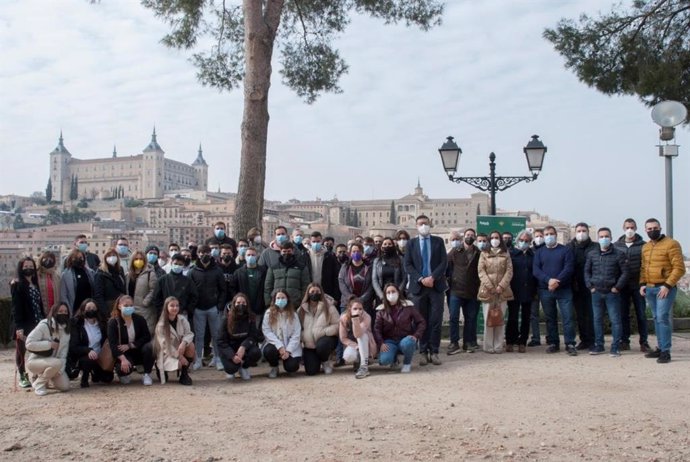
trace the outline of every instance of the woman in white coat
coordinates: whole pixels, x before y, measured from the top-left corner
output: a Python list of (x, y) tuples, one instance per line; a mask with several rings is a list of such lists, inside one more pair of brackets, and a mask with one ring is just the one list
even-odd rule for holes
[(66, 391), (70, 388), (68, 377), (65, 370), (70, 341), (69, 322), (69, 314), (70, 310), (67, 304), (61, 303), (52, 307), (47, 318), (40, 321), (36, 327), (31, 331), (26, 339), (26, 348), (29, 353), (26, 366), (30, 373), (38, 377), (31, 383), (37, 396), (43, 396), (47, 394), (47, 386), (50, 381), (57, 390)]
[(291, 302), (287, 293), (284, 289), (275, 289), (272, 294), (271, 303), (263, 319), (262, 328), (266, 343), (263, 349), (263, 355), (271, 367), (268, 378), (277, 378), (279, 363), (282, 359), (284, 370), (289, 373), (295, 373), (299, 368), (302, 354), (301, 341), (301, 325), (293, 304)]
[(179, 383), (183, 385), (192, 385), (192, 380), (188, 373), (190, 363), (195, 360), (194, 334), (186, 317), (180, 313), (180, 304), (177, 298), (170, 296), (165, 299), (163, 309), (155, 328), (154, 349), (154, 355), (157, 359), (157, 366), (159, 370), (161, 385), (168, 380), (168, 372), (179, 372)]

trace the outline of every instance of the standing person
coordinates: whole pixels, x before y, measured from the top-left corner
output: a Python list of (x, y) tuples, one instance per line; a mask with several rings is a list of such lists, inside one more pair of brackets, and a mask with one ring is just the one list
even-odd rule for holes
[(301, 341), (301, 325), (297, 314), (286, 290), (282, 289), (277, 289), (273, 292), (267, 314), (263, 319), (262, 330), (266, 341), (262, 351), (263, 355), (271, 367), (268, 378), (278, 378), (278, 365), (282, 359), (284, 371), (290, 374), (296, 372), (299, 368), (302, 354)]
[(143, 252), (137, 251), (133, 253), (129, 270), (126, 277), (126, 282), (127, 294), (133, 298), (136, 313), (146, 319), (147, 325), (149, 332), (154, 332), (158, 319), (158, 313), (154, 303), (154, 297), (156, 292), (158, 280), (152, 265), (146, 263)]
[(378, 304), (384, 299), (383, 288), (387, 283), (392, 283), (398, 286), (401, 291), (404, 291), (407, 280), (404, 268), (403, 260), (398, 252), (394, 242), (392, 238), (388, 237), (382, 239), (379, 255), (374, 259), (372, 267), (372, 282)]
[(648, 352), (645, 356), (649, 358), (657, 358), (658, 363), (667, 363), (671, 361), (672, 333), (672, 311), (677, 292), (677, 283), (685, 273), (685, 269), (681, 247), (677, 241), (661, 233), (661, 224), (656, 218), (650, 218), (645, 223), (645, 230), (649, 239), (642, 249), (642, 259), (640, 275), (640, 294), (644, 296), (651, 309), (653, 315), (658, 346), (654, 351)]
[(435, 365), (440, 365), (439, 352), (445, 293), (448, 287), (445, 276), (447, 265), (447, 256), (443, 239), (437, 236), (431, 236), (430, 219), (424, 215), (419, 215), (416, 220), (417, 228), (419, 235), (410, 241), (404, 259), (406, 271), (409, 277), (409, 294), (414, 305), (419, 310), (427, 325), (423, 336), (420, 340), (420, 367), (431, 362)]
[(374, 334), (379, 351), (379, 363), (383, 366), (394, 366), (397, 362), (397, 356), (400, 352), (403, 356), (403, 362), (401, 373), (410, 373), (412, 361), (417, 342), (422, 338), (427, 325), (422, 315), (411, 302), (403, 298), (402, 294), (394, 284), (388, 284), (384, 289), (384, 301), (377, 309), (377, 314), (374, 329)]
[(488, 353), (502, 353), (505, 329), (503, 323), (498, 326), (488, 326), (489, 310), (494, 304), (499, 304), (503, 319), (507, 308), (507, 302), (514, 299), (511, 287), (513, 272), (512, 260), (499, 231), (492, 231), (489, 236), (490, 248), (481, 252), (478, 264), (478, 272), (480, 283), (478, 298), (483, 304), (484, 326), (484, 335), (483, 350)]
[(204, 244), (210, 247), (212, 246), (216, 246), (219, 248), (224, 244), (230, 245), (232, 249), (232, 253), (235, 254), (236, 252), (237, 245), (236, 241), (227, 235), (227, 228), (225, 223), (221, 221), (217, 221), (213, 226), (213, 236), (208, 238)]
[(256, 366), (261, 357), (259, 343), (263, 336), (259, 332), (254, 314), (250, 308), (247, 297), (242, 293), (237, 293), (226, 306), (225, 315), (221, 320), (218, 338), (219, 356), (224, 368), (226, 375), (229, 379), (234, 379), (235, 375), (239, 370), (241, 378), (246, 381), (252, 379), (248, 368)]
[(23, 388), (29, 388), (31, 384), (26, 373), (25, 362), (27, 336), (45, 316), (36, 272), (36, 264), (29, 256), (19, 260), (17, 267), (15, 279), (11, 282), (11, 306), (15, 327), (15, 336), (16, 348), (15, 361), (17, 370), (19, 374), (19, 385)]
[(375, 315), (373, 303), (373, 289), (371, 268), (364, 264), (363, 253), (361, 244), (354, 243), (350, 248), (350, 260), (341, 266), (339, 274), (339, 283), (341, 295), (341, 303), (347, 300), (352, 296), (358, 297), (362, 302), (365, 309), (373, 319)]
[(349, 261), (348, 248), (345, 244), (337, 244), (335, 248), (335, 255), (340, 266), (340, 268), (341, 266)]
[(59, 303), (52, 307), (47, 317), (39, 322), (26, 338), (26, 348), (29, 353), (26, 363), (26, 368), (36, 377), (32, 384), (36, 395), (43, 396), (47, 394), (47, 387), (50, 382), (58, 391), (68, 391), (70, 387), (68, 378), (65, 370), (70, 341), (69, 308), (65, 303)]
[[(537, 297), (532, 301), (530, 320), (530, 327), (532, 334), (531, 340), (527, 345), (528, 347), (541, 346), (540, 322), (540, 318), (539, 314), (540, 310), (540, 303), (537, 291)], [(535, 253), (544, 246), (544, 230), (540, 228), (533, 231), (533, 236), (532, 251)]]
[(257, 251), (257, 255), (261, 256), (261, 254), (267, 247), (262, 238), (262, 230), (256, 227), (252, 227), (247, 233), (247, 242), (250, 247), (254, 247)]
[(574, 313), (575, 312), (580, 341), (576, 346), (577, 350), (588, 350), (594, 346), (594, 329), (591, 292), (586, 287), (584, 276), (584, 268), (587, 255), (592, 251), (597, 250), (597, 244), (592, 241), (589, 235), (589, 226), (582, 222), (577, 224), (575, 230), (576, 234), (575, 238), (571, 240), (568, 246), (572, 249), (574, 257), (574, 274), (572, 286)]
[(239, 239), (238, 241), (237, 256), (235, 260), (236, 267), (238, 268), (246, 264), (246, 250), (250, 247), (248, 241), (245, 239)]
[(309, 283), (309, 272), (307, 267), (294, 255), (294, 246), (291, 242), (287, 242), (282, 245), (278, 266), (268, 268), (265, 281), (264, 292), (264, 298), (267, 306), (271, 299), (271, 295), (275, 289), (285, 289), (290, 295), (290, 299), (298, 301), (301, 300)]
[(179, 301), (174, 297), (165, 298), (163, 309), (155, 328), (155, 334), (153, 344), (153, 352), (158, 369), (163, 373), (159, 376), (162, 385), (168, 380), (168, 372), (179, 372), (179, 384), (190, 386), (193, 382), (188, 373), (190, 364), (195, 360), (194, 334), (186, 317), (180, 313), (181, 309)]
[(336, 349), (338, 338), (339, 315), (332, 298), (324, 293), (319, 283), (311, 283), (307, 288), (302, 303), (297, 312), (302, 327), (301, 336), (303, 348), (302, 355), (306, 375), (317, 375), (322, 368), (325, 375), (333, 373), (333, 367), (329, 358)]
[(115, 249), (111, 249), (104, 254), (104, 259), (94, 277), (94, 298), (103, 317), (108, 318), (114, 302), (118, 297), (127, 293), (126, 279), (124, 270), (121, 266), (122, 261), (119, 257), (119, 253)]
[(325, 249), (327, 254), (334, 254), (335, 248), (335, 239), (331, 236), (327, 236), (323, 239), (322, 243)]
[(82, 302), (71, 321), (71, 330), (67, 365), (68, 376), (75, 379), (81, 370), (81, 388), (89, 388), (89, 375), (94, 383), (98, 382), (109, 383), (113, 380), (112, 366), (113, 368), (112, 357), (107, 340), (107, 333), (105, 320), (101, 317), (97, 306), (94, 300), (89, 298)]
[(230, 285), (231, 289), (228, 298), (233, 297), (239, 293), (243, 294), (247, 300), (249, 306), (255, 320), (258, 331), (258, 339), (263, 342), (263, 336), (261, 332), (261, 327), (266, 306), (264, 298), (264, 291), (266, 272), (265, 268), (258, 266), (258, 257), (256, 248), (250, 247), (245, 253), (246, 264), (238, 269), (233, 275)]
[(168, 252), (169, 258), (167, 263), (163, 268), (166, 274), (170, 272), (173, 259), (176, 255), (180, 254), (180, 246), (176, 243), (170, 243), (168, 246)]
[(364, 238), (363, 245), (363, 255), (364, 261), (366, 265), (370, 266), (373, 262), (379, 255), (379, 253), (373, 238), (369, 236)]
[(508, 231), (505, 231), (501, 233), (501, 238), (509, 254), (513, 248), (514, 240), (514, 236), (512, 232)]
[[(480, 282), (478, 272), (478, 264), (481, 251), (475, 244), (476, 237), (476, 230), (469, 228), (464, 231), (461, 241), (460, 233), (456, 232), (451, 234), (452, 249), (448, 252), (448, 262), (447, 273), (450, 279), (449, 315), (450, 321), (450, 344), (447, 351), (448, 356), (464, 351), (473, 352), (477, 350), (477, 319), (479, 304), (477, 298)], [(461, 351), (459, 343), (460, 338), (459, 321), (461, 308), (464, 319), (462, 338), (463, 342)]]
[(112, 313), (107, 325), (108, 340), (115, 364), (115, 370), (121, 384), (128, 384), (132, 381), (130, 375), (134, 370), (135, 366), (142, 365), (144, 369), (142, 381), (145, 386), (149, 386), (153, 383), (150, 374), (153, 368), (154, 360), (150, 333), (147, 327), (146, 320), (135, 313), (132, 297), (128, 295), (120, 295), (113, 305)]
[(54, 253), (49, 251), (44, 251), (39, 258), (37, 270), (37, 278), (42, 300), (44, 313), (46, 315), (51, 307), (60, 301), (60, 291), (61, 279), (56, 268), (56, 257)]
[(348, 301), (345, 307), (345, 312), (340, 316), (339, 325), (339, 339), (344, 347), (343, 358), (345, 364), (354, 364), (356, 372), (354, 377), (361, 379), (369, 376), (369, 361), (376, 357), (377, 349), (376, 341), (373, 334), (371, 317), (366, 313), (360, 300), (355, 297), (351, 297)]
[(398, 251), (403, 257), (405, 253), (407, 248), (408, 241), (410, 241), (410, 237), (409, 233), (405, 230), (398, 230), (395, 235), (395, 240)]
[(74, 244), (74, 248), (79, 250), (85, 257), (85, 266), (90, 269), (96, 271), (100, 265), (100, 258), (95, 254), (89, 251), (88, 252), (89, 246), (88, 241), (86, 235), (80, 234), (75, 237)]
[[(235, 260), (232, 248), (227, 244), (221, 245), (219, 258), (217, 262), (223, 274), (226, 286), (226, 294), (230, 294), (230, 286), (233, 274), (237, 270), (238, 266)], [(241, 245), (238, 249), (242, 249)], [(244, 250), (246, 254), (246, 246)]]
[(196, 286), (192, 280), (183, 274), (184, 264), (184, 258), (182, 254), (175, 254), (171, 259), (170, 272), (158, 280), (153, 302), (159, 317), (163, 310), (164, 302), (168, 297), (173, 297), (177, 299), (180, 306), (181, 313), (185, 315), (188, 321), (191, 323), (198, 299)]
[(620, 292), (621, 304), (621, 312), (622, 334), (620, 350), (630, 350), (631, 325), (630, 308), (631, 302), (634, 309), (638, 328), (640, 351), (644, 353), (651, 351), (648, 341), (648, 333), (645, 298), (640, 294), (639, 287), (642, 248), (646, 241), (637, 232), (637, 226), (635, 220), (629, 217), (623, 223), (624, 234), (613, 245), (625, 254), (628, 273), (628, 279), (626, 285)]
[(304, 234), (302, 230), (298, 227), (293, 230), (292, 235), (292, 242), (294, 245), (294, 254), (296, 259), (301, 262), (304, 266), (308, 268), (308, 262), (309, 258), (308, 254), (308, 250), (305, 245), (304, 240)]
[(261, 252), (258, 264), (267, 269), (278, 267), (281, 254), (281, 248), (283, 244), (289, 242), (289, 238), (286, 227), (280, 225), (274, 229), (274, 239), (265, 251)]
[(311, 282), (315, 282), (321, 285), (325, 294), (333, 298), (335, 302), (336, 308), (340, 307), (341, 294), (339, 287), (339, 277), (340, 265), (334, 253), (328, 252), (322, 241), (323, 239), (322, 234), (317, 231), (313, 231), (310, 236), (311, 244), (309, 251), (309, 259), (311, 271)]
[(516, 344), (519, 353), (525, 353), (529, 334), (532, 306), (537, 298), (537, 281), (533, 275), (533, 268), (534, 252), (530, 245), (533, 237), (529, 231), (523, 230), (518, 234), (516, 245), (510, 252), (513, 268), (513, 276), (511, 282), (511, 288), (515, 299), (508, 302), (508, 322), (506, 328), (506, 352), (512, 352)]
[(120, 266), (123, 270), (126, 273), (130, 266), (130, 262), (132, 254), (129, 246), (128, 239), (124, 237), (119, 237), (116, 242), (115, 249), (119, 258), (119, 262)]
[(199, 263), (194, 267), (189, 276), (195, 285), (198, 297), (197, 304), (193, 317), (195, 347), (197, 358), (193, 365), (193, 370), (197, 370), (202, 367), (204, 337), (207, 323), (211, 333), (213, 349), (213, 356), (209, 366), (222, 370), (223, 366), (218, 357), (217, 336), (219, 329), (219, 311), (224, 307), (226, 298), (226, 286), (224, 277), (222, 272), (211, 256), (211, 249), (207, 244), (198, 248)]
[(75, 313), (77, 309), (85, 299), (94, 297), (95, 288), (95, 271), (85, 266), (85, 259), (82, 252), (74, 248), (68, 255), (64, 263), (64, 269), (61, 276), (60, 293), (60, 302), (66, 303), (70, 309), (71, 314)]
[(570, 247), (563, 246), (557, 242), (557, 230), (552, 226), (546, 226), (544, 232), (545, 246), (535, 253), (533, 264), (533, 273), (539, 282), (538, 289), (540, 299), (546, 318), (547, 335), (546, 340), (548, 345), (546, 353), (555, 353), (560, 351), (560, 339), (558, 331), (558, 308), (560, 310), (564, 334), (564, 341), (567, 353), (571, 356), (577, 356), (575, 345), (575, 328), (573, 322), (573, 313), (571, 284), (574, 271), (574, 256)]
[(154, 245), (148, 245), (145, 250), (146, 257), (146, 261), (153, 269), (157, 278), (160, 279), (166, 272), (161, 265), (160, 252), (158, 247)]
[(597, 355), (604, 352), (604, 309), (608, 312), (613, 338), (610, 351), (610, 357), (616, 357), (621, 356), (619, 352), (622, 328), (621, 324), (620, 299), (620, 291), (626, 286), (628, 275), (625, 254), (617, 249), (612, 244), (612, 234), (609, 228), (604, 227), (598, 230), (599, 251), (593, 250), (587, 256), (585, 267), (585, 280), (586, 286), (591, 292), (594, 320), (595, 343), (590, 350), (590, 355)]

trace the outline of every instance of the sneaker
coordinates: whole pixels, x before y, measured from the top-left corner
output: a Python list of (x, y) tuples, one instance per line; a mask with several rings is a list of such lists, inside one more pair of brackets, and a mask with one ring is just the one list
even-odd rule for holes
[(671, 356), (669, 351), (665, 351), (667, 352), (660, 352), (659, 358), (657, 359), (657, 363), (663, 364), (668, 363), (671, 361)]
[(646, 353), (645, 356), (647, 358), (652, 358), (652, 359), (656, 358), (660, 358), (661, 352), (659, 348), (654, 349), (656, 350), (651, 350)]
[(247, 381), (251, 379), (251, 376), (248, 368), (240, 368), (239, 372), (242, 379), (243, 380)]
[(595, 346), (589, 350), (589, 354), (592, 355), (599, 355), (603, 353), (604, 353), (605, 350), (603, 346)]
[(235, 375), (234, 374), (230, 374), (226, 373), (225, 375), (227, 380), (232, 381), (235, 379)]
[(651, 348), (647, 342), (643, 342), (645, 343), (640, 344), (640, 350), (642, 353), (646, 353), (652, 350), (651, 349)]
[(518, 345), (518, 352), (521, 353), (526, 353), (526, 345)]
[(447, 355), (454, 355), (460, 353), (462, 350), (457, 342), (456, 343), (452, 343), (448, 346), (447, 351)]
[(467, 349), (468, 353), (472, 353), (476, 352), (479, 348), (480, 347), (476, 344), (470, 344)]
[(370, 375), (369, 371), (367, 366), (361, 366), (357, 371), (355, 375), (356, 380), (357, 379), (362, 379)]
[(341, 358), (334, 363), (333, 367), (338, 368), (345, 366), (346, 363), (345, 363), (344, 359)]
[(131, 376), (127, 375), (128, 376), (119, 376), (119, 381), (120, 383), (125, 385), (130, 383), (131, 381)]
[(429, 354), (426, 352), (422, 352), (420, 355), (419, 362), (419, 366), (426, 366), (429, 362)]
[(201, 358), (197, 358), (193, 363), (192, 366), (192, 370), (195, 371), (201, 369), (203, 365), (202, 363), (202, 359)]
[(572, 345), (567, 345), (566, 348), (566, 352), (567, 352), (569, 356), (576, 356), (578, 355), (578, 351), (576, 346)]
[(533, 339), (526, 345), (529, 347), (541, 346), (541, 342), (539, 340)]
[(143, 376), (142, 382), (144, 386), (151, 386), (153, 383), (153, 381), (151, 377), (148, 373), (145, 373)]
[(622, 351), (628, 351), (632, 348), (630, 348), (630, 343), (628, 342), (622, 342), (622, 340), (619, 344), (619, 350)]
[(333, 373), (333, 368), (330, 361), (326, 361), (322, 363), (323, 371), (325, 375), (329, 375)]
[(551, 344), (553, 345), (549, 345), (546, 350), (546, 353), (550, 354), (559, 352), (560, 350), (559, 346), (555, 345)]
[(514, 346), (511, 344), (506, 344), (505, 349), (506, 352), (514, 352)]
[(36, 395), (40, 396), (44, 396), (48, 393), (46, 389), (47, 388), (42, 387), (40, 388), (35, 388), (34, 391)]
[(268, 377), (271, 378), (277, 378), (278, 376), (278, 367), (271, 367)]
[(411, 371), (411, 364), (403, 364), (403, 365), (400, 371), (402, 373), (410, 373)]
[(400, 368), (400, 364), (397, 358), (396, 359), (392, 364), (391, 362), (390, 366), (389, 366), (391, 370), (399, 370)]
[(20, 374), (19, 382), (19, 386), (22, 388), (31, 388), (32, 385), (26, 373), (22, 374)]
[(573, 347), (578, 351), (586, 350), (590, 349), (590, 345), (582, 341), (581, 342), (577, 344), (577, 346)]
[(610, 357), (620, 357), (621, 355), (620, 351), (612, 349), (609, 354)]
[(435, 353), (431, 355), (431, 362), (432, 364), (437, 366), (442, 364), (439, 357), (437, 353)]
[(224, 367), (221, 360), (217, 360), (215, 365), (216, 365), (217, 372), (218, 371), (224, 371)]

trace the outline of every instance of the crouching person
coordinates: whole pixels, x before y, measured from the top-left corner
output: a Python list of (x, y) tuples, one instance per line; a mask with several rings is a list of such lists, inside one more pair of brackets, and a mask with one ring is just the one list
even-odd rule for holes
[(52, 382), (53, 387), (61, 391), (67, 391), (69, 387), (69, 379), (65, 371), (70, 339), (69, 320), (69, 309), (66, 304), (62, 303), (52, 307), (46, 319), (40, 321), (35, 328), (31, 331), (26, 339), (26, 349), (30, 353), (26, 362), (26, 367), (30, 373), (38, 377), (31, 383), (37, 396), (43, 396), (47, 394), (47, 385)]
[(339, 329), (339, 338), (344, 347), (343, 358), (346, 364), (354, 364), (356, 371), (355, 377), (358, 379), (366, 378), (369, 374), (369, 360), (375, 356), (377, 349), (375, 340), (372, 331), (371, 317), (364, 309), (361, 300), (353, 296), (348, 302), (346, 306), (346, 310), (340, 318)]
[(226, 315), (221, 321), (221, 326), (217, 338), (220, 359), (228, 379), (233, 379), (238, 370), (243, 381), (252, 379), (248, 367), (255, 367), (262, 356), (258, 345), (259, 333), (254, 315), (249, 306), (248, 298), (242, 293), (238, 293), (226, 307)]
[(191, 329), (188, 319), (180, 313), (180, 304), (177, 298), (170, 296), (165, 299), (161, 315), (156, 325), (153, 346), (154, 353), (157, 360), (157, 366), (159, 370), (161, 384), (165, 384), (168, 379), (168, 372), (179, 372), (179, 383), (187, 386), (192, 385), (192, 380), (189, 375), (189, 367), (195, 358), (194, 334)]
[(329, 357), (335, 350), (337, 345), (339, 324), (339, 316), (338, 311), (335, 307), (333, 298), (323, 293), (321, 285), (317, 283), (311, 283), (308, 287), (301, 306), (298, 310), (298, 315), (302, 328), (301, 336), (303, 347), (303, 352), (302, 356), (306, 375), (312, 376), (318, 374), (322, 367), (325, 374), (331, 374), (333, 370)]
[(81, 370), (81, 388), (89, 387), (89, 376), (94, 383), (100, 382), (109, 383), (113, 378), (113, 360), (107, 340), (106, 324), (102, 319), (95, 301), (88, 297), (81, 304), (71, 321), (67, 374), (72, 379), (76, 378)]
[(145, 386), (152, 385), (151, 373), (154, 361), (150, 335), (145, 318), (134, 313), (133, 298), (127, 295), (122, 295), (117, 298), (107, 327), (108, 333), (108, 339), (111, 351), (115, 360), (115, 370), (121, 384), (128, 384), (132, 381), (130, 376), (136, 365), (143, 365), (144, 373), (142, 381)]
[(289, 373), (295, 373), (299, 368), (302, 354), (301, 341), (301, 327), (299, 319), (285, 289), (274, 289), (269, 309), (263, 319), (262, 328), (266, 343), (263, 349), (263, 355), (271, 367), (268, 378), (277, 378), (279, 361), (282, 360), (284, 370)]

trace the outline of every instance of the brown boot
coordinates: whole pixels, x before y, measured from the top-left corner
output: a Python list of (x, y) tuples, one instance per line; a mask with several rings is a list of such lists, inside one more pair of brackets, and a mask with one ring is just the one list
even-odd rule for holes
[(513, 352), (514, 350), (514, 348), (512, 344), (507, 344), (505, 348), (505, 351), (508, 352)]
[(521, 345), (518, 346), (518, 352), (521, 353), (525, 353), (526, 351), (526, 346), (521, 344)]

